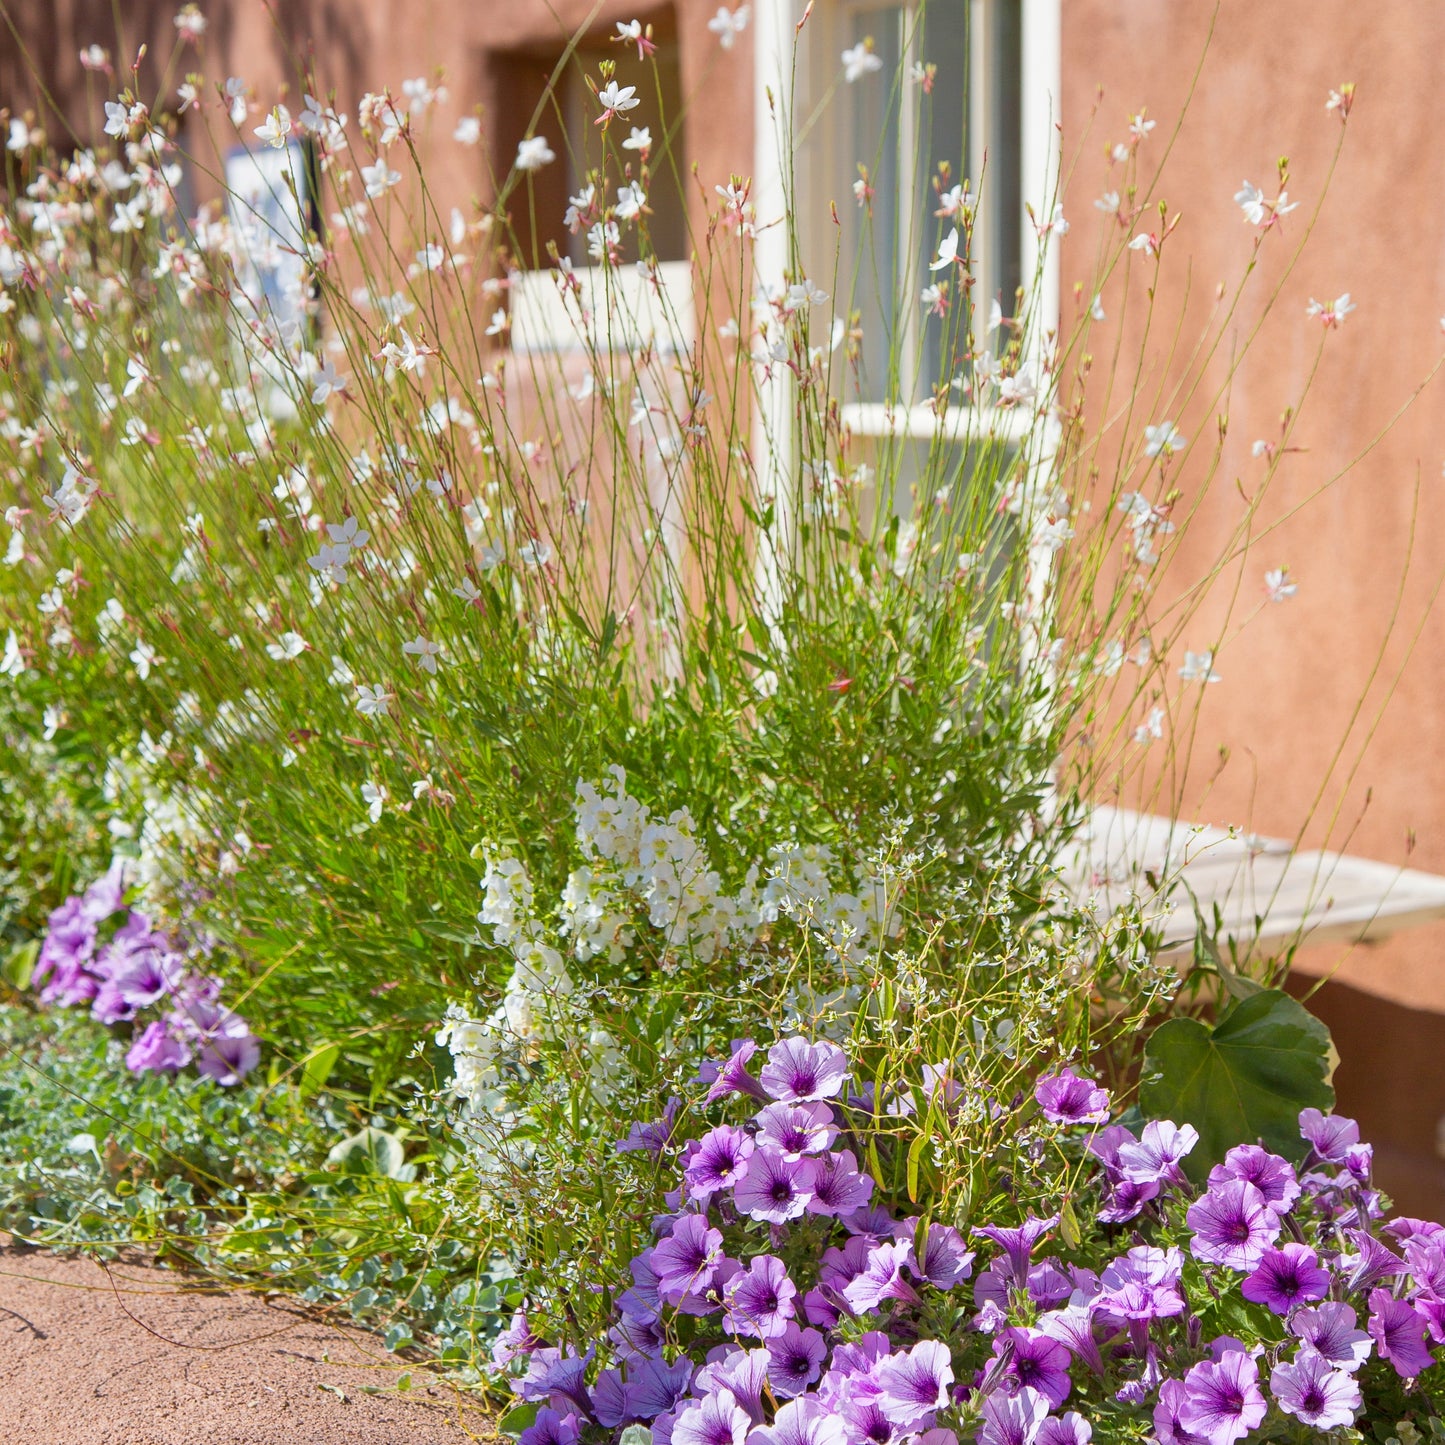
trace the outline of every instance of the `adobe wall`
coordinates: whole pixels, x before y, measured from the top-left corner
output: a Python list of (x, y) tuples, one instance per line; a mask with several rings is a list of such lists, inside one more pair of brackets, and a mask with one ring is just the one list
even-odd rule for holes
[[(1165, 356), (1173, 322), (1183, 308), (1185, 351), (1206, 320), (1216, 283), (1238, 277), (1256, 236), (1232, 198), (1246, 177), (1274, 197), (1276, 159), (1290, 157), (1289, 198), (1301, 204), (1265, 242), (1239, 318), (1190, 403), (1160, 402), (1160, 411), (1203, 445), (1175, 473), (1187, 499), (1197, 495), (1219, 413), (1229, 415), (1218, 480), (1185, 535), (1166, 591), (1208, 570), (1264, 473), (1251, 442), (1278, 437), (1280, 410), (1301, 392), (1315, 363), (1322, 326), (1304, 315), (1308, 301), (1350, 293), (1358, 309), (1330, 336), (1301, 416), (1296, 453), (1285, 458), (1247, 558), (1227, 571), (1173, 653), (1171, 686), (1185, 647), (1205, 648), (1249, 619), (1216, 660), (1223, 681), (1202, 691), (1192, 773), (1183, 781), (1181, 815), (1283, 836), (1445, 874), (1445, 610), (1428, 608), (1445, 567), (1440, 385), (1433, 386), (1376, 442), (1445, 352), (1444, 170), (1438, 114), (1438, 62), (1445, 49), (1445, 9), (1396, 0), (1361, 7), (1350, 0), (1224, 0), (1210, 41), (1211, 3), (1063, 0), (1064, 152), (1077, 165), (1068, 186), (1063, 295), (1086, 276), (1103, 219), (1091, 201), (1118, 180), (1104, 158), (1141, 106), (1159, 123), (1143, 146), (1150, 159), (1164, 154), (1197, 67), (1200, 80), (1167, 160), (1161, 192), (1184, 219), (1166, 247), (1145, 387), (1178, 379), (1185, 367)], [(1300, 968), (1338, 980), (1319, 999), (1339, 1042), (1341, 1108), (1357, 1111), (1382, 1149), (1386, 1179), (1420, 1212), (1445, 1206), (1435, 1127), (1445, 1110), (1445, 927), (1436, 923), (1372, 948), (1307, 950)], [(1309, 246), (1292, 275), (1284, 273), (1326, 179), (1341, 122), (1324, 108), (1329, 91), (1347, 80), (1358, 83), (1345, 146)], [(1279, 285), (1279, 300), (1231, 387), (1225, 388), (1231, 348), (1260, 316), (1266, 294)], [(1122, 353), (1137, 356), (1142, 339), (1145, 270), (1136, 258)], [(1263, 602), (1263, 573), (1284, 564), (1299, 583), (1298, 596), (1274, 607)], [(1103, 357), (1121, 322), (1098, 327), (1092, 349)], [(1125, 312), (1119, 282), (1102, 299), (1111, 318)], [(1132, 230), (1158, 229), (1157, 215)]]

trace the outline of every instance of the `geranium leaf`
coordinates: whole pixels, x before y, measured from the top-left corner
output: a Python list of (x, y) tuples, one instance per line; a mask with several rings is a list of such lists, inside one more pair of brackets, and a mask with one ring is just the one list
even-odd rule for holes
[(1287, 1157), (1301, 1157), (1305, 1146), (1299, 1134), (1298, 1113), (1307, 1106), (1328, 1110), (1335, 1100), (1329, 1078), (1331, 1040), (1327, 1027), (1285, 993), (1271, 988), (1237, 1001), (1213, 1028), (1195, 1019), (1174, 1019), (1155, 1030), (1146, 1047), (1138, 1098), (1146, 1115), (1194, 1125), (1201, 1140), (1185, 1162), (1190, 1174), (1198, 1179), (1234, 1145), (1258, 1142)]

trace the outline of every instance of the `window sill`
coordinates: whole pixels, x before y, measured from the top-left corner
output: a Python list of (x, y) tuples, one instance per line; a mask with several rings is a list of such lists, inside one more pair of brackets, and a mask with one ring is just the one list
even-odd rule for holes
[(994, 441), (1017, 445), (1026, 439), (1040, 423), (1035, 413), (1025, 408), (989, 406), (951, 406), (941, 415), (928, 405), (899, 408), (880, 403), (847, 403), (841, 407), (841, 418), (845, 427), (856, 436), (885, 438), (894, 437), (968, 444)]

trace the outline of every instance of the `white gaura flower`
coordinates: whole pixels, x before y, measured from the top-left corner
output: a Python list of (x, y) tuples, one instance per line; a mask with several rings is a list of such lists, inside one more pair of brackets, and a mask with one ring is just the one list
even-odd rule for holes
[(620, 114), (635, 108), (640, 102), (636, 97), (636, 88), (632, 86), (620, 86), (613, 80), (597, 92), (597, 99), (603, 110), (596, 124), (604, 124), (611, 119), (613, 115)]
[(484, 334), (488, 336), (496, 336), (505, 333), (509, 326), (508, 314), (504, 309), (498, 308), (493, 313)]
[(1222, 677), (1213, 670), (1213, 650), (1205, 650), (1198, 653), (1186, 650), (1184, 663), (1180, 670), (1180, 677), (1187, 682), (1214, 683), (1220, 681)]
[(445, 261), (445, 251), (439, 244), (429, 243), (415, 254), (415, 263), (423, 271), (433, 271), (439, 269)]
[(373, 165), (361, 167), (361, 176), (365, 186), (367, 196), (374, 199), (380, 197), (389, 189), (399, 184), (402, 178), (400, 172), (391, 168), (384, 157), (380, 157)]
[(357, 710), (363, 717), (380, 717), (388, 715), (389, 704), (394, 696), (387, 692), (383, 684), (357, 684), (358, 697), (356, 703)]
[(470, 115), (460, 118), (453, 132), (453, 139), (457, 142), (464, 145), (478, 145), (482, 137), (482, 128), (480, 118), (474, 115)]
[(1294, 596), (1298, 590), (1298, 584), (1290, 578), (1288, 568), (1279, 568), (1266, 572), (1264, 580), (1265, 588), (1268, 599), (1271, 603), (1281, 603)]
[(649, 150), (653, 142), (649, 127), (633, 127), (628, 138), (621, 143), (623, 149), (642, 152)]
[(551, 560), (553, 553), (551, 545), (540, 539), (533, 538), (522, 544), (519, 550), (519, 556), (526, 565), (541, 567)]
[(515, 165), (517, 170), (527, 172), (538, 170), (554, 161), (557, 157), (545, 136), (531, 136), (519, 142)]
[(429, 674), (435, 675), (438, 667), (437, 659), (441, 651), (440, 644), (429, 640), (419, 633), (413, 640), (403, 644), (403, 653), (415, 657), (418, 665)]
[(274, 661), (290, 661), (302, 655), (307, 649), (308, 645), (303, 637), (297, 632), (289, 630), (282, 633), (277, 641), (266, 644), (265, 651)]
[(1357, 308), (1351, 300), (1350, 292), (1342, 294), (1331, 303), (1321, 303), (1311, 296), (1307, 309), (1307, 317), (1318, 317), (1327, 329), (1337, 328), (1348, 314)]
[(940, 243), (936, 259), (930, 264), (929, 271), (937, 271), (955, 264), (958, 260), (958, 250), (960, 239), (960, 232), (955, 225)]
[(135, 646), (128, 655), (140, 680), (147, 680), (153, 668), (163, 660), (148, 643), (138, 638)]
[(1163, 710), (1157, 706), (1152, 708), (1146, 720), (1134, 730), (1133, 739), (1135, 743), (1146, 746), (1154, 740), (1162, 738), (1164, 714)]
[(283, 105), (278, 104), (271, 110), (262, 126), (255, 128), (253, 133), (268, 147), (280, 149), (285, 147), (290, 137), (291, 121), (289, 110)]
[(25, 673), (26, 667), (16, 634), (13, 629), (8, 631), (3, 652), (0, 656), (0, 676), (17, 678)]
[(747, 26), (750, 16), (750, 6), (745, 4), (731, 10), (726, 6), (720, 6), (714, 16), (707, 23), (708, 30), (717, 35), (721, 49), (731, 50), (737, 37)]
[(844, 79), (846, 83), (854, 83), (868, 74), (883, 69), (883, 62), (873, 49), (871, 36), (843, 52), (841, 58), (844, 69)]
[(310, 379), (313, 385), (311, 396), (312, 402), (317, 405), (322, 405), (333, 395), (338, 395), (346, 388), (349, 378), (339, 373), (333, 362), (328, 360), (314, 372)]
[(479, 603), (481, 596), (480, 591), (470, 577), (464, 577), (459, 585), (455, 586), (450, 589), (453, 596), (469, 605)]
[(1162, 455), (1170, 455), (1184, 446), (1187, 442), (1172, 421), (1166, 419), (1158, 424), (1145, 427), (1145, 455), (1152, 458)]
[(127, 381), (122, 392), (124, 399), (132, 396), (153, 379), (152, 375), (141, 359), (131, 356), (127, 361)]
[(640, 184), (634, 184), (619, 186), (615, 215), (620, 219), (627, 220), (633, 219), (639, 215), (646, 203), (646, 196)]
[(384, 786), (370, 782), (363, 783), (360, 790), (363, 801), (367, 804), (369, 820), (374, 823), (380, 820), (389, 795)]

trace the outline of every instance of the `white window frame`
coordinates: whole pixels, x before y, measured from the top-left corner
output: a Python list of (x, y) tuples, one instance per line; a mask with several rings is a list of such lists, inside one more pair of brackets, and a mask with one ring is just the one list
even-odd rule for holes
[[(754, 197), (760, 224), (754, 251), (755, 276), (762, 290), (782, 286), (789, 268), (788, 199), (779, 152), (779, 137), (793, 134), (792, 98), (794, 51), (807, 0), (754, 0)], [(1022, 201), (1039, 217), (1048, 218), (1058, 197), (1060, 180), (1061, 0), (1016, 0), (1021, 6), (1020, 160)], [(951, 406), (941, 418), (927, 403), (893, 407), (886, 404), (849, 402), (842, 407), (842, 422), (858, 436), (969, 437), (989, 436), (1034, 445), (1024, 465), (1029, 479), (1046, 477), (1055, 446), (1054, 427), (1037, 425), (1029, 415), (988, 404)], [(777, 367), (760, 384), (752, 447), (759, 490), (777, 500), (774, 544), (759, 549), (760, 588), (766, 605), (781, 596), (780, 558), (790, 555), (794, 518), (787, 514), (788, 480), (796, 459), (791, 455), (793, 382), (786, 368)], [(1022, 276), (1036, 280), (1023, 357), (1038, 369), (1049, 336), (1059, 325), (1059, 264), (1057, 244), (1045, 247), (1026, 217), (1021, 227)], [(826, 32), (799, 57), (839, 66), (842, 46), (836, 46), (849, 0), (816, 0), (805, 24)], [(999, 0), (972, 0), (971, 23), (986, 23), (986, 8)], [(971, 86), (971, 106), (987, 104), (986, 81)], [(1035, 567), (1035, 587), (1045, 588), (1048, 566)]]

